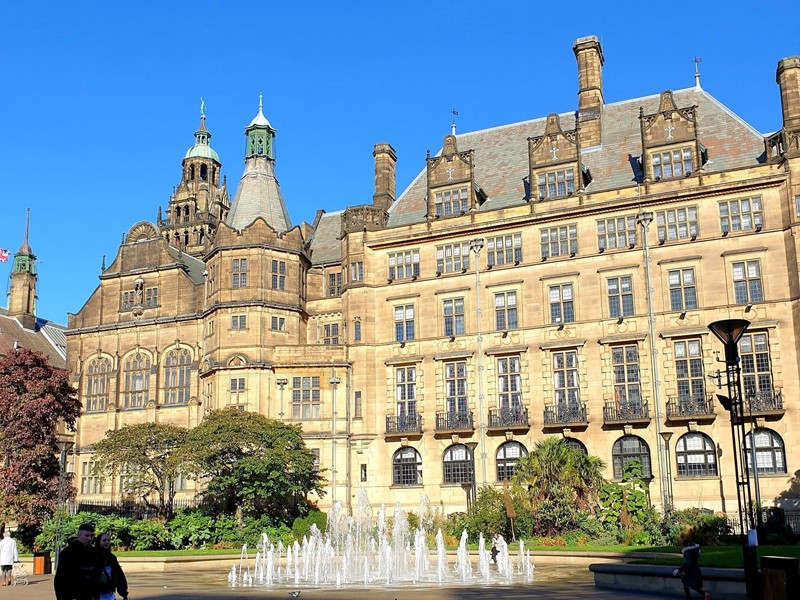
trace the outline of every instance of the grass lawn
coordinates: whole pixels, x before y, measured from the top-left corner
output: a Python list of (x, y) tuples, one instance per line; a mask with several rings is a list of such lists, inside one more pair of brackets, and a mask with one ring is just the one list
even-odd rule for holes
[[(743, 568), (742, 550), (741, 546), (709, 546), (702, 548), (700, 567), (733, 568)], [(800, 544), (791, 546), (759, 546), (758, 551), (758, 556), (780, 556), (800, 558)], [(636, 559), (635, 564), (649, 564), (678, 565), (682, 562), (680, 556), (673, 558)], [(672, 551), (680, 553), (680, 548), (675, 547)], [(652, 549), (642, 551), (656, 551)], [(663, 549), (658, 551), (671, 551)]]

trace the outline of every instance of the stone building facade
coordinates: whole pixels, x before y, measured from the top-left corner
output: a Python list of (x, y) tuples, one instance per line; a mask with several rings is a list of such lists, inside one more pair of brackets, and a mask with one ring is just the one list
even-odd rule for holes
[[(245, 168), (232, 203), (203, 117), (164, 218), (133, 225), (85, 306), (69, 318), (68, 363), (85, 409), (76, 435), (75, 468), (80, 499), (123, 498), (120, 482), (92, 473), (92, 446), (108, 430), (143, 421), (162, 421), (193, 428), (208, 410), (232, 405), (300, 425), (329, 482), (321, 507), (339, 501), (351, 506), (359, 487), (368, 489), (371, 500), (416, 507), (422, 494), (447, 511), (462, 510), (478, 485), (499, 485), (513, 473), (514, 463), (541, 439), (556, 435), (605, 460), (607, 478), (620, 479), (624, 462), (637, 457), (644, 464), (654, 502), (737, 512), (729, 416), (714, 398), (720, 345), (706, 326), (719, 319), (744, 318), (751, 323), (740, 343), (749, 443), (754, 439), (761, 502), (789, 506), (797, 502), (790, 480), (800, 467), (800, 451), (791, 441), (800, 429), (800, 366), (798, 329), (800, 190), (800, 58), (781, 59), (776, 70), (784, 123), (774, 134), (761, 135), (699, 86), (605, 104), (602, 83), (603, 52), (596, 37), (577, 39), (578, 106), (529, 121), (463, 134), (450, 133), (403, 193), (396, 195), (395, 152), (388, 143), (375, 145), (375, 193), (371, 203), (317, 214), (312, 224), (292, 225), (274, 174), (275, 131), (261, 110), (248, 126)], [(180, 494), (195, 494), (196, 482), (179, 481)]]

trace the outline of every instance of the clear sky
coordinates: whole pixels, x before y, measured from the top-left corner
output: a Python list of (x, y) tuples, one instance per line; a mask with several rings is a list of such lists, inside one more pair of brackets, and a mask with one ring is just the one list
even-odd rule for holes
[[(399, 194), (424, 166), (426, 149), (437, 152), (456, 108), (458, 132), (467, 132), (577, 109), (577, 69), (571, 45), (578, 36), (598, 35), (604, 47), (604, 94), (606, 103), (693, 86), (694, 56), (700, 57), (701, 86), (763, 134), (781, 128), (781, 105), (775, 74), (778, 59), (800, 54), (800, 34), (780, 21), (779, 13), (800, 15), (797, 0), (766, 3), (709, 0), (699, 4), (608, 2), (399, 1), (395, 2), (225, 2), (172, 0), (128, 2), (9, 1), (0, 2), (0, 248), (16, 251), (23, 241), (26, 208), (31, 208), (30, 243), (39, 260), (38, 315), (65, 324), (67, 312), (77, 312), (95, 289), (103, 255), (110, 265), (124, 233), (140, 220), (154, 221), (181, 177), (181, 161), (198, 126), (200, 96), (205, 99), (212, 146), (220, 155), (232, 198), (243, 168), (244, 128), (256, 113), (259, 91), (264, 93), (264, 112), (276, 130), (276, 171), (293, 223), (312, 222), (317, 208), (329, 211), (371, 201), (374, 182), (372, 150), (375, 143), (390, 142), (398, 153), (397, 180)], [(11, 262), (0, 265), (6, 291)]]

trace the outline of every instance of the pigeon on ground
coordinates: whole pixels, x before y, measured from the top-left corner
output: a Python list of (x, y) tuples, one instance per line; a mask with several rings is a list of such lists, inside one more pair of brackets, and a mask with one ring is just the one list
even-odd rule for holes
[(296, 591), (289, 592), (289, 595), (296, 598), (299, 597), (299, 596), (301, 592), (298, 590)]

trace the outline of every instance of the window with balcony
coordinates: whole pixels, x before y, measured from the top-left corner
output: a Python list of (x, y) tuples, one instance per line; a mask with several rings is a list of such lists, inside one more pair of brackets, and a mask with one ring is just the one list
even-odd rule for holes
[(679, 407), (682, 404), (701, 404), (705, 402), (705, 393), (704, 372), (701, 342), (698, 338), (674, 342), (674, 352)]
[(498, 449), (496, 455), (497, 481), (510, 481), (514, 473), (514, 471), (521, 458), (525, 457), (528, 453), (526, 448), (519, 442), (515, 441), (509, 441), (502, 444)]
[(557, 409), (566, 412), (570, 410), (577, 410), (579, 407), (579, 388), (578, 365), (577, 350), (570, 350), (566, 351), (552, 352), (553, 364), (553, 379), (555, 394), (554, 400)]
[(549, 286), (550, 319), (552, 324), (570, 323), (575, 321), (574, 306), (573, 288), (572, 284), (561, 284)]
[(514, 290), (513, 291), (494, 293), (495, 319), (495, 324), (496, 330), (501, 331), (516, 329), (518, 327), (517, 294)]
[(636, 221), (636, 216), (622, 217), (597, 221), (598, 250), (602, 252), (608, 249), (625, 248), (631, 248), (635, 246), (637, 238)]
[(400, 421), (416, 421), (417, 413), (416, 382), (416, 366), (403, 366), (395, 368), (395, 389), (396, 415)]
[(459, 272), (468, 270), (470, 266), (470, 246), (468, 241), (460, 243), (438, 246), (436, 248), (436, 273), (444, 273)]
[(499, 236), (489, 237), (486, 244), (487, 252), (487, 266), (491, 267), (496, 265), (511, 264), (522, 262), (522, 252), (521, 233)]
[(760, 260), (750, 260), (748, 261), (736, 262), (732, 264), (732, 274), (734, 289), (734, 299), (737, 304), (745, 304), (758, 303), (763, 301), (763, 291), (760, 264)]
[(562, 226), (549, 228), (540, 230), (541, 256), (544, 259), (549, 257), (566, 256), (573, 256), (577, 254), (578, 248), (577, 224), (571, 224)]
[(755, 197), (719, 202), (720, 227), (723, 234), (734, 232), (760, 229), (764, 226), (762, 200), (760, 196)]
[(668, 271), (668, 279), (670, 299), (670, 306), (672, 311), (681, 311), (697, 308), (697, 296), (694, 268), (686, 268), (684, 269), (677, 269)]
[(510, 417), (520, 412), (522, 408), (522, 389), (521, 362), (519, 355), (497, 357), (497, 371), (498, 403), (501, 413), (501, 418), (505, 415)]
[(614, 318), (625, 317), (634, 315), (634, 305), (632, 283), (632, 276), (620, 276), (607, 279), (607, 290), (610, 316)]
[(443, 300), (443, 322), (444, 328), (443, 335), (447, 337), (451, 337), (465, 334), (464, 298), (455, 298), (453, 299), (447, 299)]
[(685, 239), (696, 239), (698, 232), (698, 220), (696, 207), (685, 207), (660, 211), (656, 211), (656, 219), (658, 239), (660, 243)]
[(465, 361), (452, 361), (444, 363), (445, 391), (445, 404), (447, 413), (452, 414), (460, 414), (462, 415), (467, 413), (467, 389), (466, 376), (467, 370)]
[(192, 360), (190, 352), (186, 349), (175, 349), (168, 352), (164, 361), (164, 405), (182, 405), (189, 403), (190, 393), (190, 386), (192, 378), (192, 371), (191, 366)]
[(388, 256), (388, 278), (390, 281), (399, 280), (407, 280), (419, 277), (420, 271), (420, 255), (419, 250), (409, 250), (404, 252), (390, 253)]
[(243, 258), (241, 259), (233, 259), (232, 264), (232, 269), (231, 273), (232, 279), (232, 289), (246, 288), (247, 286), (248, 259)]
[(422, 461), (421, 456), (417, 450), (408, 446), (399, 449), (394, 453), (392, 461), (393, 467), (393, 485), (398, 486), (411, 486), (422, 485)]
[[(286, 261), (272, 260), (271, 263), (271, 287), (273, 290), (284, 291), (286, 288)], [(341, 279), (339, 282), (341, 287)]]
[(693, 432), (681, 436), (676, 445), (676, 459), (679, 477), (704, 477), (717, 475), (716, 447), (712, 439), (703, 433)]
[(90, 361), (86, 371), (86, 390), (84, 400), (84, 408), (85, 412), (99, 412), (104, 411), (108, 403), (110, 386), (111, 363), (109, 359), (105, 358), (95, 358)]
[(415, 339), (415, 326), (414, 305), (394, 306), (395, 341), (402, 342), (411, 341)]
[(616, 406), (620, 411), (641, 409), (642, 403), (640, 383), (640, 376), (638, 346), (634, 344), (612, 347), (612, 368), (614, 384), (614, 390)]
[(619, 480), (623, 478), (625, 467), (631, 461), (636, 460), (642, 465), (643, 475), (646, 480), (652, 477), (649, 447), (643, 439), (637, 436), (630, 435), (626, 435), (616, 441), (612, 448), (612, 453), (613, 473), (614, 479)]
[(321, 411), (321, 402), (320, 377), (316, 376), (308, 376), (304, 377), (292, 377), (292, 418), (296, 420), (315, 419), (319, 419)]
[(443, 457), (443, 480), (445, 484), (455, 484), (472, 483), (475, 481), (474, 470), (474, 459), (473, 452), (465, 444), (454, 444), (445, 450)]
[[(780, 435), (769, 429), (755, 429), (755, 450), (757, 471), (759, 475), (787, 473), (785, 450), (784, 443)], [(748, 432), (745, 437), (745, 453), (748, 471), (752, 474), (752, 454), (753, 432)]]
[(771, 365), (768, 336), (766, 332), (747, 333), (742, 336), (739, 342), (739, 351), (744, 399), (750, 406), (746, 406), (746, 410), (750, 407), (754, 410), (773, 408), (772, 403), (775, 399), (771, 369)]

